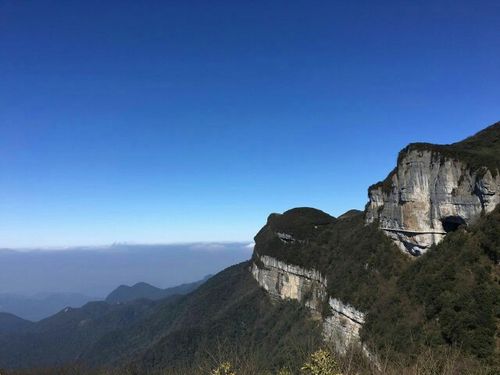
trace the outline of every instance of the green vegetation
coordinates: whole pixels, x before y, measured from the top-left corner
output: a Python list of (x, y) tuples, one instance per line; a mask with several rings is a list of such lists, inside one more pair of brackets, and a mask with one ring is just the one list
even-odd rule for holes
[[(256, 251), (308, 268), (316, 268), (326, 275), (330, 294), (368, 313), (361, 336), (380, 360), (378, 367), (354, 350), (344, 357), (333, 357), (341, 374), (493, 374), (498, 371), (499, 281), (498, 261), (500, 254), (500, 208), (483, 217), (474, 226), (452, 233), (424, 256), (413, 261), (398, 250), (374, 225), (364, 226), (362, 213), (353, 212), (339, 220), (309, 209), (297, 209), (282, 215), (273, 215), (256, 237)], [(36, 325), (36, 330), (9, 338), (0, 344), (0, 358), (18, 358), (18, 365), (39, 366), (41, 358), (52, 364), (73, 362), (76, 358), (90, 366), (118, 368), (114, 370), (91, 370), (76, 366), (46, 373), (74, 374), (81, 373), (112, 374), (208, 374), (226, 361), (236, 374), (304, 374), (308, 356), (322, 346), (319, 322), (310, 319), (307, 309), (292, 301), (272, 302), (267, 294), (258, 287), (249, 272), (249, 262), (229, 268), (215, 276), (191, 294), (145, 305), (141, 302), (118, 305), (92, 304), (60, 314)], [(293, 235), (294, 240), (282, 242), (274, 233), (276, 229)], [(35, 373), (44, 373), (38, 367)]]
[(164, 289), (158, 288), (143, 282), (138, 283), (132, 286), (121, 285), (110, 293), (105, 300), (108, 303), (119, 303), (128, 302), (140, 299), (158, 300), (166, 298), (171, 296), (188, 294), (197, 288), (210, 277), (208, 276), (203, 279), (195, 282), (182, 284), (177, 286)]
[(216, 367), (218, 368), (213, 369), (210, 374), (213, 375), (235, 375), (237, 374), (233, 371), (232, 366), (229, 362), (224, 362), (218, 366)]
[(404, 155), (412, 150), (433, 151), (436, 157), (460, 160), (466, 163), (466, 165), (474, 171), (484, 167), (488, 168), (492, 173), (496, 173), (500, 165), (500, 122), (498, 122), (462, 141), (448, 145), (437, 145), (426, 143), (415, 143), (411, 144), (401, 151), (398, 158), (398, 164)]
[(311, 354), (310, 360), (304, 364), (301, 368), (301, 372), (306, 375), (342, 375), (339, 371), (339, 367), (333, 357), (333, 353), (326, 350), (321, 349)]
[(493, 213), (484, 217), (474, 226), (467, 230), (463, 229), (448, 235), (444, 241), (430, 250), (427, 255), (418, 259), (407, 267), (394, 287), (384, 294), (384, 298), (378, 299), (370, 310), (364, 334), (365, 339), (378, 344), (378, 349), (390, 347), (397, 348), (399, 353), (406, 354), (419, 353), (422, 347), (443, 348), (449, 346), (457, 347), (461, 350), (489, 363), (499, 364), (498, 327), (500, 315), (500, 294), (498, 260), (500, 248), (500, 206)]
[[(301, 360), (300, 352), (307, 352), (320, 343), (321, 339), (318, 323), (310, 320), (307, 309), (294, 302), (272, 303), (266, 293), (260, 289), (251, 276), (248, 262), (229, 268), (214, 277), (192, 294), (186, 297), (176, 305), (173, 314), (171, 307), (159, 310), (137, 328), (141, 331), (161, 332), (161, 337), (151, 336), (145, 338), (149, 348), (137, 358), (136, 363), (140, 368), (163, 368), (208, 361), (207, 348), (231, 347), (240, 352), (234, 357), (245, 358), (252, 357), (253, 362), (266, 367), (274, 368), (286, 363), (294, 363)], [(124, 338), (129, 343), (137, 339), (137, 333), (129, 330)], [(108, 345), (104, 341), (100, 348), (104, 348)]]
[(18, 317), (10, 313), (0, 312), (0, 335), (3, 334), (15, 332), (25, 330), (30, 328), (33, 323), (32, 322)]
[(157, 369), (182, 368), (212, 362), (214, 357), (223, 360), (214, 350), (223, 352), (222, 348), (233, 348), (232, 358), (245, 358), (259, 368), (277, 369), (286, 363), (297, 365), (303, 363), (304, 356), (322, 342), (319, 323), (310, 319), (308, 310), (296, 302), (272, 303), (267, 294), (259, 288), (249, 271), (249, 262), (229, 268), (213, 277), (191, 294), (160, 301), (139, 301), (121, 304), (92, 303), (82, 308), (60, 313), (46, 321), (35, 324), (33, 329), (21, 335), (0, 336), (0, 364), (7, 367), (27, 367), (56, 365), (78, 361), (89, 366), (115, 366), (129, 363), (129, 369), (139, 374)]
[[(292, 223), (298, 223), (297, 217), (288, 222), (288, 211), (281, 215), (271, 215), (267, 224), (256, 237), (256, 253), (269, 256), (307, 268), (316, 268), (327, 277), (329, 294), (368, 313), (366, 323), (362, 331), (362, 337), (375, 352), (390, 352), (393, 360), (401, 361), (415, 359), (429, 348), (441, 351), (453, 346), (485, 363), (497, 366), (499, 353), (497, 331), (500, 315), (500, 295), (498, 261), (500, 257), (500, 206), (494, 212), (482, 218), (473, 227), (452, 233), (441, 243), (433, 248), (424, 256), (414, 261), (401, 252), (375, 225), (364, 226), (363, 214), (349, 215), (341, 220), (331, 219), (329, 224), (317, 225), (314, 216), (309, 213), (301, 222), (302, 228), (295, 228)], [(273, 233), (285, 227), (296, 240), (284, 243)]]
[[(256, 251), (307, 268), (318, 268), (328, 279), (329, 294), (367, 313), (367, 320), (361, 333), (364, 341), (380, 360), (382, 370), (355, 351), (344, 357), (334, 357), (341, 374), (494, 374), (499, 368), (499, 349), (498, 328), (500, 313), (498, 260), (500, 255), (500, 210), (499, 206), (494, 212), (481, 218), (474, 226), (451, 233), (444, 241), (417, 260), (410, 259), (373, 225), (365, 226), (362, 212), (352, 212), (338, 220), (313, 209), (296, 209), (281, 215), (271, 215), (267, 224), (256, 237)], [(248, 262), (228, 268), (210, 279), (193, 293), (160, 301), (140, 301), (115, 305), (92, 303), (81, 309), (73, 309), (36, 324), (20, 335), (5, 335), (0, 340), (0, 359), (3, 365), (27, 367), (71, 363), (77, 360), (93, 368), (118, 368), (94, 373), (107, 374), (208, 374), (219, 364), (229, 362), (235, 374), (299, 374), (309, 355), (323, 345), (318, 321), (312, 320), (307, 309), (293, 301), (273, 302), (251, 277)], [(64, 374), (93, 372), (77, 366), (50, 372)], [(281, 241), (275, 231), (294, 235), (290, 241)], [(39, 367), (35, 373), (44, 373)]]
[(225, 349), (223, 358), (216, 356), (202, 363), (169, 369), (143, 371), (139, 372), (129, 367), (123, 367), (111, 369), (101, 368), (92, 368), (76, 365), (28, 370), (2, 371), (2, 375), (136, 375), (244, 375), (439, 375), (496, 375), (495, 369), (489, 366), (485, 366), (472, 361), (457, 350), (451, 350), (437, 354), (432, 351), (427, 351), (420, 356), (411, 364), (382, 362), (376, 365), (367, 361), (359, 352), (351, 351), (343, 356), (339, 356), (330, 348), (322, 346), (302, 357), (303, 363), (296, 366), (285, 366), (276, 370), (267, 369), (255, 363), (254, 357), (235, 357), (233, 351)]
[[(328, 287), (330, 295), (349, 302), (360, 309), (367, 310), (379, 296), (379, 290), (390, 288), (406, 266), (410, 264), (410, 259), (401, 252), (375, 225), (365, 226), (362, 212), (355, 212), (342, 219), (336, 220), (330, 216), (330, 223), (321, 225), (315, 221), (315, 217), (309, 213), (301, 222), (301, 227), (293, 226), (298, 220), (289, 221), (289, 210), (282, 215), (270, 215), (267, 224), (255, 237), (255, 253), (261, 255), (268, 255), (284, 261), (290, 264), (296, 264), (308, 269), (315, 268), (328, 278)], [(297, 240), (287, 243), (281, 241), (275, 233), (281, 231), (290, 234)], [(299, 211), (294, 210), (294, 216)]]

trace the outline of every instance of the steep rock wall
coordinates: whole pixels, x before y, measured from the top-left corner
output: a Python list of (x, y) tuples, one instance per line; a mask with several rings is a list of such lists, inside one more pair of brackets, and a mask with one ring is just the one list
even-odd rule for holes
[(328, 304), (330, 308), (331, 314), (326, 317), (323, 323), (323, 333), (326, 339), (332, 342), (336, 343), (337, 348), (342, 352), (351, 344), (359, 344), (367, 354), (368, 352), (365, 347), (361, 344), (360, 331), (365, 321), (365, 314), (357, 310), (353, 307), (337, 299), (329, 298)]
[[(348, 346), (353, 344), (362, 346), (359, 333), (366, 316), (363, 313), (337, 299), (329, 298), (327, 292), (327, 280), (316, 270), (308, 270), (294, 265), (290, 265), (268, 256), (256, 256), (258, 261), (253, 263), (251, 271), (254, 278), (274, 299), (293, 299), (303, 303), (310, 309), (314, 317), (322, 320), (324, 337), (335, 344), (339, 352), (344, 352)], [(327, 313), (326, 318), (322, 319), (323, 312)]]
[(421, 255), (433, 244), (437, 243), (450, 231), (463, 224), (467, 225), (474, 221), (482, 212), (489, 213), (500, 203), (500, 176), (497, 171), (490, 171), (485, 168), (473, 170), (460, 160), (445, 157), (434, 151), (418, 150), (410, 150), (400, 158), (396, 170), (382, 183), (376, 184), (369, 189), (369, 200), (366, 211), (366, 224), (379, 220), (379, 227), (397, 243), (399, 247), (413, 255)]
[(259, 260), (263, 267), (260, 267), (254, 262), (252, 266), (252, 273), (254, 277), (258, 282), (272, 297), (282, 299), (294, 299), (305, 304), (308, 307), (317, 315), (321, 316), (322, 305), (327, 296), (326, 291), (326, 281), (317, 270), (307, 270), (297, 266), (287, 264), (268, 256), (260, 256)]

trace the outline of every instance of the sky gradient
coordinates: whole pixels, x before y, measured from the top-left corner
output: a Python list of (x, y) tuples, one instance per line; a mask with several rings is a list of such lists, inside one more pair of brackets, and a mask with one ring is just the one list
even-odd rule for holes
[(114, 242), (155, 243), (206, 241), (249, 241), (264, 223), (268, 214), (299, 206), (314, 206), (336, 216), (351, 208), (364, 208), (367, 186), (384, 178), (395, 165), (397, 152), (409, 142), (452, 143), (500, 120), (500, 2), (496, 1), (315, 1), (13, 1), (0, 1), (0, 248), (110, 244)]

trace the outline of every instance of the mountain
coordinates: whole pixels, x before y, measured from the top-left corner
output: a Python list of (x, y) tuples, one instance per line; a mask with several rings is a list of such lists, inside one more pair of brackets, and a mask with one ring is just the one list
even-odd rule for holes
[(379, 221), (379, 228), (392, 238), (399, 247), (414, 255), (419, 255), (444, 238), (447, 233), (456, 229), (461, 225), (467, 225), (473, 222), (483, 213), (490, 213), (500, 202), (500, 123), (496, 123), (475, 135), (460, 142), (449, 145), (435, 145), (423, 143), (410, 144), (399, 153), (398, 164), (385, 180), (370, 187), (366, 218), (367, 223)]
[[(271, 304), (264, 291), (260, 289), (249, 273), (249, 263), (245, 262), (227, 269), (209, 279), (192, 293), (184, 296), (174, 296), (158, 301), (139, 300), (120, 304), (109, 304), (105, 302), (92, 302), (78, 309), (66, 309), (51, 317), (34, 324), (30, 330), (20, 335), (0, 335), (0, 365), (4, 367), (27, 367), (57, 365), (71, 362), (82, 361), (91, 365), (114, 365), (130, 363), (141, 369), (149, 369), (174, 365), (182, 366), (196, 358), (200, 359), (219, 354), (223, 351), (249, 354), (253, 351), (265, 356), (261, 364), (285, 363), (291, 356), (298, 361), (322, 339), (316, 322), (309, 320), (307, 310), (297, 303)], [(288, 351), (282, 350), (288, 347), (292, 348)]]
[(181, 295), (189, 293), (197, 288), (211, 276), (207, 276), (201, 280), (191, 283), (186, 283), (173, 287), (164, 289), (158, 288), (144, 282), (137, 283), (132, 286), (121, 285), (113, 291), (106, 297), (105, 301), (109, 303), (121, 303), (141, 299), (159, 300), (174, 295)]
[[(53, 315), (67, 307), (76, 308), (80, 307), (89, 302), (97, 299), (77, 293), (55, 293), (41, 294), (31, 297), (4, 293), (0, 295), (0, 312), (9, 313), (26, 320), (34, 321), (38, 321)], [(146, 299), (155, 300), (165, 298), (177, 294), (187, 294), (194, 290), (209, 278), (209, 275), (201, 280), (191, 283), (182, 284), (174, 287), (163, 289), (157, 288), (146, 283), (138, 283), (131, 287), (122, 285), (110, 293), (106, 298), (106, 302), (111, 303), (118, 303), (127, 302), (142, 298)]]
[(341, 220), (329, 217), (323, 212), (309, 208), (293, 209), (281, 215), (272, 214), (264, 227), (255, 238), (252, 272), (258, 283), (275, 299), (295, 299), (307, 306), (313, 315), (321, 316), (323, 336), (330, 338), (339, 352), (345, 352), (353, 343), (372, 358), (378, 353), (390, 351), (407, 358), (430, 348), (438, 350), (451, 346), (459, 347), (463, 353), (488, 362), (500, 363), (498, 334), (500, 299), (499, 277), (500, 235), (500, 168), (498, 148), (500, 141), (500, 123), (496, 123), (476, 135), (456, 144), (445, 146), (422, 144), (410, 145), (400, 153), (396, 167), (386, 180), (369, 188), (369, 202), (364, 213), (343, 215)]
[[(490, 360), (499, 357), (496, 341), (500, 297), (498, 260), (500, 255), (500, 206), (491, 213), (481, 218), (467, 229), (461, 229), (452, 233), (417, 260), (412, 259), (403, 252), (375, 224), (365, 225), (363, 215), (320, 225), (308, 209), (293, 210), (278, 216), (273, 214), (257, 236), (252, 271), (255, 279), (275, 299), (296, 299), (310, 309), (313, 316), (321, 317), (323, 335), (330, 338), (340, 352), (344, 352), (351, 344), (359, 345), (367, 354), (389, 350), (405, 356), (414, 355), (426, 347), (443, 348), (449, 345), (459, 346), (467, 354)], [(289, 224), (296, 221), (297, 214), (308, 220), (296, 227)], [(314, 216), (320, 218), (322, 213)]]
[(497, 147), (500, 141), (500, 122), (474, 136), (452, 145), (440, 146), (424, 144), (410, 145), (401, 152), (396, 167), (385, 180), (369, 188), (369, 200), (365, 211), (350, 211), (336, 218), (318, 209), (302, 207), (269, 216), (265, 225), (256, 235), (253, 255), (249, 261), (230, 267), (214, 276), (191, 293), (155, 301), (142, 299), (118, 304), (90, 303), (79, 309), (68, 309), (32, 325), (26, 331), (0, 335), (0, 365), (5, 367), (42, 366), (79, 361), (91, 366), (124, 367), (133, 373), (174, 369), (179, 373), (207, 373), (214, 360), (229, 360), (239, 365), (254, 366), (249, 373), (261, 374), (284, 367), (295, 369), (311, 351), (328, 343), (341, 355), (355, 352), (360, 364), (367, 360), (379, 374), (382, 362), (396, 367), (392, 373), (404, 373), (401, 368), (421, 358), (430, 358), (440, 366), (448, 359), (449, 349), (459, 353), (455, 358), (456, 373), (499, 373), (500, 367), (500, 267), (500, 240), (499, 169)]
[(80, 307), (94, 298), (82, 294), (74, 293), (53, 293), (40, 295), (29, 297), (13, 294), (5, 294), (0, 294), (0, 311), (10, 313), (27, 320), (36, 321), (50, 316), (56, 313), (65, 307)]
[(5, 334), (12, 333), (21, 332), (30, 328), (33, 323), (27, 320), (18, 317), (12, 314), (0, 312), (0, 335)]

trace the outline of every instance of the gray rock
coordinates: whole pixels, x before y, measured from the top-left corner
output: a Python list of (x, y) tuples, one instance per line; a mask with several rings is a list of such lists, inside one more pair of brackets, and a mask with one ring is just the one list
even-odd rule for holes
[(374, 185), (369, 191), (369, 201), (366, 212), (366, 223), (368, 224), (378, 220), (379, 226), (403, 250), (413, 255), (421, 255), (432, 245), (442, 240), (446, 234), (461, 225), (468, 225), (478, 218), (482, 212), (489, 213), (500, 203), (500, 175), (497, 171), (490, 171), (485, 168), (473, 170), (460, 160), (445, 157), (434, 151), (411, 150), (401, 157), (396, 169), (389, 177), (387, 183)]
[[(365, 319), (365, 314), (338, 299), (328, 297), (327, 290), (327, 279), (318, 271), (313, 269), (309, 270), (293, 265), (288, 264), (268, 256), (260, 256), (256, 255), (261, 266), (254, 262), (251, 269), (252, 274), (259, 284), (263, 288), (275, 299), (291, 299), (299, 301), (309, 308), (314, 318), (322, 320), (323, 334), (324, 338), (334, 344), (339, 352), (343, 353), (351, 345), (358, 345), (369, 355), (368, 350), (362, 345), (359, 333)], [(329, 309), (326, 316), (323, 320), (323, 306), (328, 302)]]

